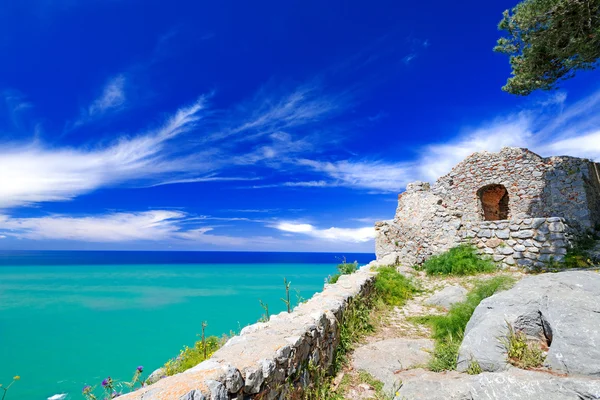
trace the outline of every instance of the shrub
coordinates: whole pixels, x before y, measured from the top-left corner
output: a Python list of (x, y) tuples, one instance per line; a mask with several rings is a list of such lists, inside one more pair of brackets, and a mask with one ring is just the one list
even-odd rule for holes
[(399, 306), (404, 305), (406, 301), (412, 297), (418, 290), (408, 278), (398, 272), (395, 267), (389, 266), (378, 268), (378, 274), (375, 279), (375, 296), (387, 305), (394, 306)]
[(507, 323), (508, 327), (508, 334), (506, 338), (500, 339), (507, 351), (507, 357), (509, 362), (514, 366), (525, 369), (536, 368), (541, 366), (545, 358), (543, 351), (533, 343), (529, 343), (525, 334), (521, 331), (515, 330), (513, 326)]
[(214, 336), (210, 336), (205, 339), (204, 344), (202, 340), (197, 341), (193, 347), (185, 346), (177, 357), (168, 361), (164, 366), (167, 377), (184, 371), (195, 366), (201, 362), (211, 357), (213, 353), (219, 349), (223, 345), (226, 340), (226, 337), (221, 338)]
[(467, 294), (467, 299), (463, 302), (454, 304), (446, 315), (432, 315), (423, 317), (415, 318), (415, 322), (425, 323), (431, 325), (433, 331), (432, 336), (436, 342), (435, 348), (429, 366), (432, 371), (454, 370), (456, 366), (458, 351), (464, 335), (464, 330), (474, 311), (482, 300), (495, 294), (496, 292), (510, 288), (514, 283), (514, 278), (507, 276), (498, 276), (493, 278), (476, 283), (475, 287)]
[(425, 270), (428, 275), (472, 275), (485, 272), (492, 272), (497, 269), (496, 265), (490, 260), (482, 257), (477, 253), (477, 249), (473, 246), (463, 244), (451, 249), (444, 253), (430, 258), (424, 262), (423, 266), (419, 268)]
[(342, 263), (337, 266), (338, 273), (335, 274), (329, 277), (328, 282), (328, 283), (333, 284), (337, 282), (341, 275), (348, 275), (354, 273), (358, 268), (358, 262), (356, 261), (352, 263), (346, 263), (345, 260)]

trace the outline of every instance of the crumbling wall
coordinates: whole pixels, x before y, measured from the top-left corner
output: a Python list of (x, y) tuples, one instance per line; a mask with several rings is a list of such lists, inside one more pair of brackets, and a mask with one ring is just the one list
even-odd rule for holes
[(407, 185), (406, 191), (399, 196), (398, 206), (394, 220), (379, 222), (375, 224), (376, 236), (376, 250), (377, 260), (388, 254), (397, 253), (398, 262), (408, 265), (419, 264), (433, 254), (439, 253), (455, 246), (461, 242), (458, 233), (461, 226), (459, 215), (455, 215), (450, 211), (442, 198), (431, 191), (428, 183), (417, 182)]

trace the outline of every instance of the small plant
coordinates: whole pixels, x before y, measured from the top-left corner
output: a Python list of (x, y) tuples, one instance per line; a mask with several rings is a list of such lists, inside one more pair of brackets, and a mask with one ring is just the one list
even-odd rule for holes
[(459, 349), (461, 342), (459, 339), (448, 338), (445, 340), (436, 342), (432, 356), (427, 366), (432, 372), (439, 372), (456, 369), (457, 358)]
[(516, 330), (511, 324), (507, 323), (508, 329), (508, 333), (506, 337), (501, 339), (501, 343), (506, 347), (508, 362), (517, 367), (524, 369), (536, 368), (541, 367), (546, 357), (540, 347), (528, 341), (524, 332)]
[(94, 394), (95, 387), (89, 386), (91, 385), (87, 385), (83, 387), (82, 391), (82, 395), (83, 395), (85, 399), (90, 400), (97, 400), (97, 398)]
[(467, 374), (472, 375), (477, 375), (482, 373), (482, 369), (480, 365), (477, 360), (471, 360), (467, 369)]
[(378, 268), (378, 274), (375, 280), (375, 286), (376, 296), (387, 305), (392, 306), (399, 306), (404, 305), (406, 301), (414, 295), (418, 290), (408, 278), (398, 272), (395, 267), (388, 266)]
[(107, 396), (105, 399), (111, 399), (117, 397), (121, 394), (115, 390), (115, 383), (110, 376), (103, 380), (101, 384)]
[(186, 346), (182, 349), (177, 357), (170, 360), (165, 363), (164, 368), (167, 376), (169, 376), (182, 372), (195, 366), (212, 356), (214, 352), (221, 348), (228, 338), (225, 336), (221, 338), (214, 336), (209, 336), (205, 338), (204, 342), (201, 340), (197, 341), (193, 347)]
[(475, 247), (467, 244), (462, 244), (447, 251), (439, 255), (432, 257), (425, 261), (420, 269), (425, 270), (428, 275), (472, 275), (480, 273), (492, 272), (497, 270), (497, 266), (490, 260), (479, 255)]
[(347, 263), (345, 259), (346, 258), (344, 258), (342, 263), (338, 264), (337, 267), (338, 272), (332, 276), (329, 277), (328, 282), (328, 283), (333, 284), (337, 282), (339, 278), (343, 275), (348, 275), (354, 273), (358, 268), (358, 262), (356, 261), (352, 263)]
[(286, 296), (285, 300), (284, 298), (280, 299), (283, 301), (287, 308), (287, 312), (290, 313), (291, 313), (290, 291), (290, 288), (291, 282), (288, 282), (286, 278), (284, 278), (284, 283), (286, 295)]
[(268, 304), (261, 302), (263, 301), (259, 299), (259, 302), (262, 309), (263, 307), (264, 313), (261, 317), (258, 322), (268, 322), (270, 318), (269, 309), (269, 308)]
[(305, 298), (303, 297), (298, 289), (294, 289), (296, 297), (296, 304), (298, 305), (303, 303), (304, 301), (305, 303)]
[(8, 391), (10, 388), (15, 382), (20, 380), (20, 376), (19, 375), (15, 375), (17, 376), (14, 376), (12, 381), (5, 387), (1, 384), (0, 385), (0, 389), (3, 389), (3, 392), (1, 400), (4, 400)]
[(203, 352), (204, 359), (206, 359), (208, 358), (207, 353), (207, 349), (205, 337), (205, 330), (207, 326), (208, 325), (206, 321), (202, 321), (201, 326), (201, 341), (203, 350), (204, 354)]

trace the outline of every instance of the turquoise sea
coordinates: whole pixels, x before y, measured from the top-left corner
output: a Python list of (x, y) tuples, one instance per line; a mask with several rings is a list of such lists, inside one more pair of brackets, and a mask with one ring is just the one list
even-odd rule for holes
[(293, 302), (299, 296), (307, 299), (323, 288), (324, 279), (334, 272), (341, 256), (364, 263), (374, 258), (370, 254), (287, 253), (146, 252), (0, 252), (0, 383), (7, 384), (15, 374), (22, 377), (8, 392), (6, 400), (44, 400), (56, 394), (67, 394), (66, 399), (80, 399), (83, 385), (98, 385), (106, 377), (128, 380), (140, 364), (147, 374), (178, 353), (183, 345), (193, 345), (203, 320), (208, 322), (207, 335), (218, 335), (235, 331), (257, 320), (263, 312), (258, 300), (268, 303), (271, 313), (281, 312), (286, 307), (280, 298), (284, 296), (283, 277), (291, 281)]

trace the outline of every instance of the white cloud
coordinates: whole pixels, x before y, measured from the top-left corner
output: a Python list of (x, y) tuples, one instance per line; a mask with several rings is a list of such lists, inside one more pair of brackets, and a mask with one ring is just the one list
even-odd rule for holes
[(289, 182), (285, 182), (282, 184), (283, 186), (294, 187), (318, 187), (335, 186), (335, 184), (321, 180), (319, 181), (305, 181)]
[(126, 80), (124, 75), (117, 75), (109, 80), (104, 87), (101, 96), (94, 101), (88, 108), (88, 115), (93, 116), (100, 114), (112, 109), (117, 109), (123, 106), (126, 100), (125, 89)]
[(218, 246), (227, 248), (245, 246), (267, 245), (279, 243), (276, 238), (264, 237), (241, 237), (210, 234), (214, 227), (208, 226), (187, 228), (188, 225), (203, 219), (220, 219), (216, 218), (193, 217), (181, 211), (163, 210), (152, 210), (141, 212), (119, 212), (88, 216), (53, 215), (40, 217), (18, 218), (0, 214), (0, 238), (9, 237), (39, 241), (72, 241), (96, 243), (116, 243), (150, 241), (193, 248), (204, 245)]
[(272, 227), (285, 232), (298, 233), (310, 236), (315, 238), (343, 242), (355, 242), (357, 243), (371, 241), (375, 236), (375, 232), (374, 227), (350, 228), (341, 228), (333, 227), (326, 229), (319, 229), (310, 224), (303, 223), (281, 222)]
[(557, 140), (557, 141), (544, 145), (543, 144), (539, 146), (539, 150), (546, 154), (557, 154), (578, 155), (578, 156), (597, 160), (600, 159), (600, 131), (594, 132), (569, 138)]
[(35, 240), (73, 240), (91, 242), (117, 242), (137, 240), (163, 240), (171, 237), (179, 230), (178, 223), (186, 214), (174, 211), (155, 210), (146, 212), (132, 213), (115, 213), (97, 216), (76, 217), (57, 215), (43, 217), (25, 218), (14, 218), (4, 215), (0, 215), (0, 228), (4, 235)]
[(5, 208), (47, 201), (64, 201), (101, 187), (114, 185), (125, 181), (138, 180), (146, 181), (159, 179), (168, 173), (210, 172), (211, 167), (207, 161), (199, 162), (197, 153), (194, 157), (186, 156), (173, 156), (165, 144), (179, 135), (193, 129), (195, 123), (200, 117), (199, 112), (205, 107), (202, 99), (188, 107), (181, 108), (159, 128), (133, 137), (122, 137), (108, 146), (89, 149), (62, 148), (55, 149), (36, 142), (26, 145), (15, 145), (5, 144), (0, 150), (0, 208)]
[[(363, 188), (394, 192), (401, 190), (406, 183), (410, 182), (412, 172), (410, 164), (401, 162), (393, 163), (395, 162), (363, 160), (346, 160), (334, 162), (328, 162), (303, 159), (298, 161), (298, 164), (326, 174), (335, 180), (328, 186), (335, 185), (357, 188)], [(316, 186), (325, 186), (325, 184), (313, 185)]]

